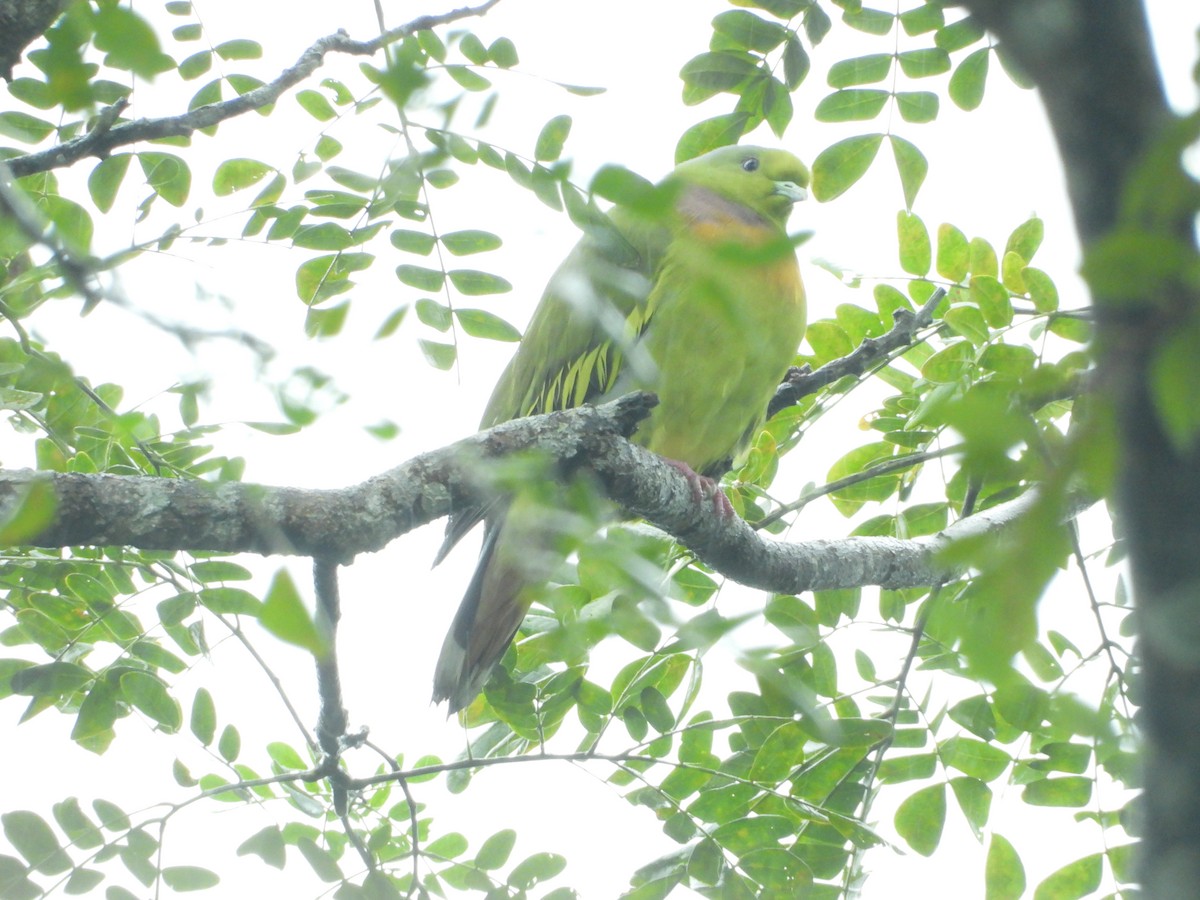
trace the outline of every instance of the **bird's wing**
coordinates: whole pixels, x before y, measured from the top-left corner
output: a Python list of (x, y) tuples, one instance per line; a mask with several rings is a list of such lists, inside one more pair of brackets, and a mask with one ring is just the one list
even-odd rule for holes
[[(580, 406), (608, 393), (625, 363), (637, 364), (628, 354), (648, 322), (647, 300), (651, 291), (651, 279), (666, 246), (665, 232), (616, 209), (610, 215), (611, 227), (584, 237), (553, 274), (517, 350), (498, 381), (481, 421), (483, 429), (515, 418)], [(432, 564), (438, 565), (467, 533), (495, 512), (495, 502), (456, 510), (448, 518), (444, 540)]]

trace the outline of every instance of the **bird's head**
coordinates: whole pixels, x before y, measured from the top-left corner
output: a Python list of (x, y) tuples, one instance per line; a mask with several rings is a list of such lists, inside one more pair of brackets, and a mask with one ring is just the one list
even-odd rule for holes
[(783, 227), (795, 202), (805, 199), (810, 179), (809, 169), (802, 161), (788, 151), (754, 146), (729, 146), (714, 150), (679, 165), (669, 178), (686, 186), (698, 186), (739, 205)]

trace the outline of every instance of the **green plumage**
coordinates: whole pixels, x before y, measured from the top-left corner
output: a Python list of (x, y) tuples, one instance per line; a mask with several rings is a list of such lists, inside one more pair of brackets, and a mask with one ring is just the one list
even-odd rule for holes
[[(784, 225), (794, 203), (805, 196), (809, 170), (789, 152), (752, 147), (726, 147), (680, 165), (659, 186), (669, 205), (664, 215), (644, 217), (617, 206), (609, 215), (613, 227), (583, 238), (552, 277), (517, 352), (497, 384), (482, 420), (483, 428), (520, 416), (567, 408), (637, 390), (655, 391), (661, 401), (634, 437), (637, 442), (700, 473), (715, 475), (753, 439), (771, 396), (793, 358), (805, 328), (804, 292)], [(550, 542), (544, 526), (514, 508), (457, 515), (449, 524), (445, 551), (482, 516), (486, 516), (485, 540), (476, 571), (445, 642), (435, 675), (434, 700), (449, 699), (452, 712), (469, 704), (512, 639), (532, 599), (527, 593), (551, 575), (555, 555), (537, 551)]]

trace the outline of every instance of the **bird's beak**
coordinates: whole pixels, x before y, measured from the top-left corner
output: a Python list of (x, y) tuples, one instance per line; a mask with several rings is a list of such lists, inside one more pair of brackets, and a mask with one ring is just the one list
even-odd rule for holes
[(790, 181), (775, 182), (774, 194), (783, 196), (790, 202), (794, 203), (807, 199), (808, 193), (806, 189)]

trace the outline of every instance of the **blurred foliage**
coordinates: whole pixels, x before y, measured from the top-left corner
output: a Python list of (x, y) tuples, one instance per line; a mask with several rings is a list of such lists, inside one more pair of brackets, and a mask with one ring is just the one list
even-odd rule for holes
[[(818, 495), (846, 518), (845, 534), (917, 538), (1042, 485), (1042, 500), (1011, 537), (960, 548), (972, 574), (952, 583), (900, 590), (859, 589), (770, 597), (750, 611), (720, 605), (721, 580), (665, 536), (623, 525), (586, 544), (536, 606), (485, 693), (462, 714), (470, 747), (454, 762), (391, 748), (338, 822), (315, 740), (243, 747), (234, 711), (220, 713), (208, 688), (181, 697), (174, 678), (202, 659), (216, 633), (246, 641), (246, 619), (320, 655), (325, 641), (285, 576), (260, 595), (239, 586), (251, 573), (235, 561), (111, 547), (45, 551), (19, 547), (49, 513), (46, 497), (31, 494), (4, 524), (0, 697), (27, 719), (53, 710), (72, 721), (71, 739), (95, 753), (122, 753), (118, 735), (138, 721), (207, 750), (202, 774), (175, 759), (171, 773), (190, 800), (242, 808), (270, 800), (271, 826), (227, 813), (220, 827), (246, 830), (238, 851), (275, 868), (310, 866), (313, 892), (342, 898), (452, 895), (569, 897), (562, 857), (546, 852), (513, 859), (514, 830), (466, 838), (421, 800), (423, 783), (468, 792), (477, 766), (534, 754), (606, 764), (608, 782), (678, 846), (660, 859), (631, 861), (630, 898), (663, 898), (682, 885), (709, 897), (841, 897), (871, 871), (871, 849), (891, 845), (934, 855), (946, 830), (965, 828), (986, 847), (986, 896), (1021, 897), (1027, 885), (1018, 836), (992, 830), (993, 802), (1072, 810), (1097, 851), (1063, 864), (1036, 888), (1036, 897), (1129, 896), (1134, 758), (1130, 611), (1120, 578), (1088, 575), (1120, 561), (1119, 543), (1085, 555), (1074, 527), (1061, 525), (1072, 492), (1105, 493), (1113, 459), (1104, 414), (1072, 416), (1089, 372), (1089, 313), (1034, 262), (1044, 233), (1036, 216), (999, 235), (968, 235), (951, 223), (926, 223), (916, 210), (929, 163), (907, 128), (936, 120), (944, 100), (975, 111), (999, 70), (1022, 79), (976, 24), (942, 3), (912, 0), (889, 12), (848, 0), (736, 0), (713, 20), (710, 44), (681, 67), (682, 99), (707, 115), (678, 138), (679, 161), (735, 141), (764, 124), (779, 137), (832, 124), (863, 129), (835, 140), (814, 159), (814, 194), (831, 202), (852, 188), (889, 146), (906, 204), (895, 216), (899, 276), (866, 285), (851, 277), (833, 317), (812, 322), (798, 364), (824, 365), (892, 327), (893, 315), (947, 289), (932, 326), (862, 378), (847, 378), (773, 417), (726, 487), (740, 515), (778, 534)], [(297, 312), (277, 311), (314, 339), (339, 339), (352, 302), (375, 321), (375, 335), (445, 371), (479, 340), (514, 341), (520, 334), (493, 302), (512, 287), (488, 262), (503, 237), (482, 228), (439, 229), (436, 204), (473, 167), (511, 182), (582, 229), (604, 228), (600, 199), (639, 191), (634, 175), (604, 168), (590, 187), (570, 180), (571, 117), (557, 114), (515, 150), (488, 137), (499, 96), (520, 96), (518, 43), (504, 37), (484, 42), (468, 17), (401, 36), (358, 68), (331, 66), (258, 107), (247, 127), (264, 138), (222, 144), (217, 163), (196, 150), (227, 124), (131, 143), (59, 173), (53, 165), (15, 181), (40, 230), (0, 217), (0, 403), (15, 438), (33, 444), (40, 469), (227, 481), (240, 479), (244, 463), (214, 451), (219, 425), (205, 423), (206, 383), (180, 385), (177, 430), (128, 402), (118, 385), (92, 383), (37, 336), (46, 308), (79, 301), (78, 260), (98, 279), (143, 254), (168, 252), (176, 242), (274, 244), (294, 253)], [(145, 96), (181, 97), (173, 113), (253, 99), (272, 79), (255, 39), (216, 40), (186, 0), (148, 7), (96, 0), (71, 4), (20, 64), (0, 109), (0, 157), (8, 161), (127, 122), (123, 102)], [(224, 861), (192, 845), (188, 864), (164, 866), (159, 849), (186, 803), (129, 814), (108, 798), (65, 798), (44, 811), (6, 810), (0, 818), (11, 852), (0, 856), (0, 897), (104, 891), (112, 899), (217, 886)], [(863, 431), (835, 436), (844, 450), (820, 486), (787, 498), (771, 488), (793, 451), (836, 404), (858, 412)], [(1194, 326), (1163, 352), (1158, 397), (1180, 443), (1196, 439)], [(327, 375), (306, 366), (276, 387), (283, 422), (258, 426), (275, 434), (305, 427), (343, 399)], [(196, 218), (114, 252), (95, 237), (131, 197), (136, 222), (195, 201), (207, 197)], [(1145, 248), (1134, 232), (1088, 262), (1116, 282), (1131, 257), (1196, 268), (1187, 248)], [(706, 655), (733, 652), (727, 635), (756, 628), (737, 689), (704, 680)], [(305, 116), (311, 138), (286, 166), (272, 161), (271, 118)], [(372, 128), (396, 142), (379, 169), (363, 172), (339, 161)], [(394, 270), (396, 300), (387, 308), (352, 298), (357, 281), (376, 269)], [(1039, 622), (1037, 601), (1053, 578), (1065, 585), (1069, 630)], [(795, 122), (796, 92), (814, 92), (813, 65), (827, 77), (813, 122)], [(591, 651), (603, 642), (623, 655), (615, 677), (591, 670)], [(852, 59), (825, 52), (832, 34), (856, 33)], [(216, 221), (235, 221), (240, 231), (216, 238)], [(371, 432), (387, 439), (398, 427), (386, 421)], [(583, 97), (599, 89), (560, 85)]]

